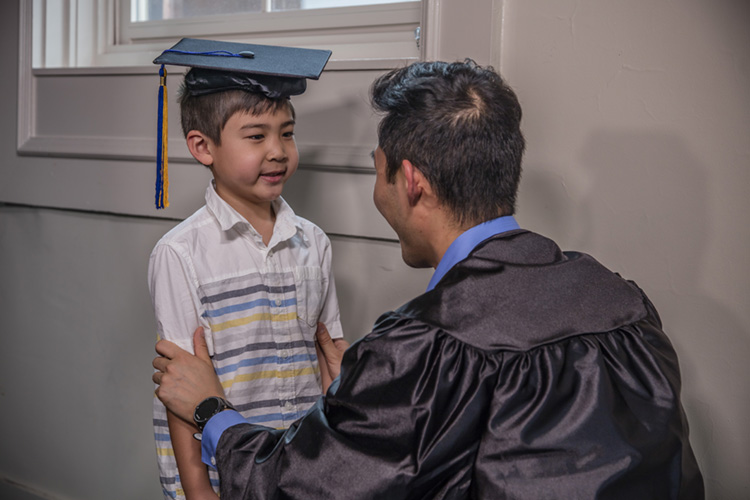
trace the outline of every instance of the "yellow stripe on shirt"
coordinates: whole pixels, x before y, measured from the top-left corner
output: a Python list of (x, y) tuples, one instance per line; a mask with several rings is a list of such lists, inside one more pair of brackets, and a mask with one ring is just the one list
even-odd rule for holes
[(230, 387), (235, 383), (247, 382), (260, 379), (275, 378), (288, 378), (316, 374), (320, 369), (317, 367), (307, 367), (299, 369), (289, 370), (271, 370), (242, 374), (238, 375), (232, 379), (222, 382), (222, 386), (225, 390)]
[(296, 320), (297, 316), (296, 311), (292, 313), (279, 314), (263, 313), (255, 314), (247, 317), (231, 320), (213, 325), (211, 327), (213, 331), (221, 331), (230, 328), (249, 324), (258, 321), (282, 322), (287, 321)]

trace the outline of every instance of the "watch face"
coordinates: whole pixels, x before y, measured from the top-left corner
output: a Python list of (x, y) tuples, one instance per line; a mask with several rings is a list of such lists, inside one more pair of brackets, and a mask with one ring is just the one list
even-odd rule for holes
[(219, 401), (217, 397), (212, 397), (207, 399), (200, 403), (196, 409), (195, 414), (195, 420), (198, 422), (203, 422), (207, 421), (210, 417), (214, 415), (219, 406)]

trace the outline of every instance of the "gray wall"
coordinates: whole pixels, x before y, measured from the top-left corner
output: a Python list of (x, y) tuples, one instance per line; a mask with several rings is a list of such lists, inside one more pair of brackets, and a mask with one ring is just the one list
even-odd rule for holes
[[(684, 384), (683, 397), (710, 499), (742, 499), (750, 496), (749, 392), (750, 324), (750, 228), (744, 219), (750, 211), (750, 140), (750, 60), (749, 11), (747, 1), (588, 0), (485, 0), (477, 3), (492, 10), (492, 36), (474, 53), (452, 54), (451, 43), (436, 50), (443, 57), (473, 56), (498, 66), (522, 99), (528, 148), (518, 214), (521, 225), (553, 237), (565, 248), (588, 251), (614, 270), (638, 282), (654, 300), (682, 362)], [(0, 433), (0, 494), (4, 499), (9, 484), (20, 484), (55, 499), (160, 498), (150, 426), (154, 326), (145, 280), (146, 258), (159, 236), (200, 205), (207, 173), (186, 162), (173, 166), (173, 205), (161, 220), (150, 207), (152, 164), (129, 159), (20, 156), (16, 153), (18, 4), (5, 1), (0, 7), (0, 96), (0, 202), (0, 241)], [(334, 266), (347, 336), (358, 338), (381, 311), (394, 306), (422, 289), (430, 272), (406, 270), (391, 234), (370, 205), (372, 173), (338, 168), (302, 167), (285, 193), (292, 206), (333, 234)], [(378, 71), (333, 71), (298, 101), (301, 141), (305, 134), (325, 143), (327, 133), (344, 143), (373, 144), (375, 119), (366, 108), (366, 85)], [(55, 112), (55, 76), (46, 76), (40, 87), (49, 104), (36, 112), (43, 130), (85, 130), (105, 106), (73, 107), (67, 117)], [(441, 31), (447, 41), (476, 30), (472, 23), (453, 13), (442, 18)], [(153, 86), (149, 75), (133, 75), (128, 82), (137, 99), (151, 99)], [(154, 126), (134, 114), (109, 127), (126, 133)], [(57, 103), (69, 107), (74, 92)]]
[(750, 499), (750, 390), (750, 307), (750, 195), (750, 30), (750, 3), (744, 0), (680, 1), (653, 0), (506, 1), (501, 69), (520, 96), (525, 114), (524, 130), (529, 142), (520, 197), (521, 223), (556, 238), (563, 247), (585, 249), (614, 270), (638, 282), (654, 301), (680, 358), (683, 375), (683, 399), (691, 426), (693, 444), (705, 477), (710, 499)]

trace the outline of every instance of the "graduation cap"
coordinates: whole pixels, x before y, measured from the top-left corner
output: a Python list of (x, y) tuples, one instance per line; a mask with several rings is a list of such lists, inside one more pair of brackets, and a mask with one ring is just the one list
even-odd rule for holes
[(167, 142), (167, 128), (166, 65), (186, 66), (192, 68), (185, 76), (184, 91), (190, 95), (197, 96), (229, 90), (241, 90), (262, 94), (270, 98), (285, 98), (305, 92), (307, 79), (318, 79), (331, 54), (330, 50), (320, 50), (184, 38), (170, 49), (166, 50), (152, 62), (162, 65), (159, 71), (161, 79), (159, 94), (157, 156), (156, 209), (168, 207)]

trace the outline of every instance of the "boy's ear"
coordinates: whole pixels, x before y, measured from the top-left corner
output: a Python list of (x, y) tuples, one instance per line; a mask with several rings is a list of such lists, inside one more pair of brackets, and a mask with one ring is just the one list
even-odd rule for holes
[(402, 160), (402, 168), (406, 185), (406, 192), (410, 205), (414, 206), (423, 196), (432, 196), (432, 188), (423, 173), (408, 160)]
[(213, 161), (211, 150), (211, 140), (201, 132), (196, 130), (192, 130), (187, 133), (186, 139), (187, 145), (190, 152), (195, 159), (202, 164), (208, 167), (212, 167)]

